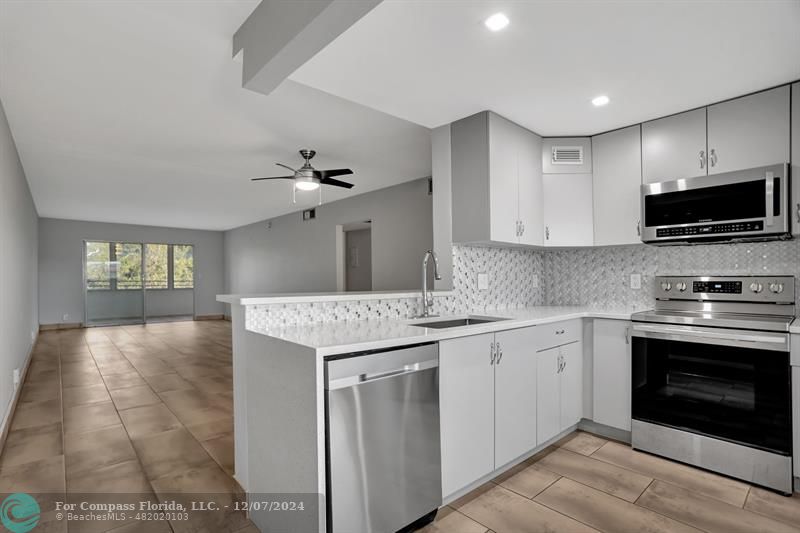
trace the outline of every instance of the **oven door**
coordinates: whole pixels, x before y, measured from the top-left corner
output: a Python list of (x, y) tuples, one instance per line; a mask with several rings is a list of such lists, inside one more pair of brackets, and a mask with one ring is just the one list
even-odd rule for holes
[(788, 334), (704, 327), (635, 323), (632, 327), (632, 419), (673, 428), (783, 455), (790, 456), (792, 447), (791, 408), (791, 380)]
[(784, 235), (789, 233), (788, 196), (788, 165), (781, 164), (715, 175), (642, 185), (642, 202), (643, 220), (642, 241), (654, 243), (676, 241), (683, 242), (693, 240), (716, 240), (736, 238), (755, 238), (771, 235)]

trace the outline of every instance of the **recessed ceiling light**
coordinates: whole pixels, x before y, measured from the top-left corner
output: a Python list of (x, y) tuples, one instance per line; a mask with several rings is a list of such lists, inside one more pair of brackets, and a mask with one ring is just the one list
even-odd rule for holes
[(609, 97), (605, 95), (601, 95), (592, 99), (592, 101), (591, 101), (594, 106), (599, 107), (607, 105), (610, 101)]
[(495, 32), (504, 29), (508, 25), (510, 21), (504, 14), (500, 12), (492, 15), (485, 20), (484, 23), (488, 29)]

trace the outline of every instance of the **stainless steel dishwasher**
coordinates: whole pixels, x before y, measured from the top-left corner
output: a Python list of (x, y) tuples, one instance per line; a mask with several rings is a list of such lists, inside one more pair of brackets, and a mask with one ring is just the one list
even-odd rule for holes
[(414, 528), (432, 520), (442, 502), (439, 411), (438, 344), (425, 344), (393, 350), (353, 354), (326, 362), (327, 530), (333, 533), (390, 533), (407, 528)]

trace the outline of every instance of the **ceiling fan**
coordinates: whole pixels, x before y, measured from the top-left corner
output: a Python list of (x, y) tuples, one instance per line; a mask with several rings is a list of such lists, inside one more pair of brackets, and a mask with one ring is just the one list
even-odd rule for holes
[(296, 190), (305, 191), (312, 191), (320, 188), (320, 204), (321, 202), (321, 192), (320, 185), (327, 185), (349, 189), (353, 187), (353, 184), (335, 179), (332, 177), (353, 174), (353, 170), (347, 169), (317, 170), (310, 164), (310, 160), (315, 156), (316, 151), (308, 149), (301, 149), (299, 152), (306, 162), (299, 169), (295, 169), (283, 163), (276, 162), (276, 165), (283, 167), (293, 172), (293, 175), (288, 176), (268, 177), (257, 177), (251, 178), (251, 181), (273, 180), (284, 179), (294, 180), (293, 195), (293, 202), (296, 202), (295, 193)]

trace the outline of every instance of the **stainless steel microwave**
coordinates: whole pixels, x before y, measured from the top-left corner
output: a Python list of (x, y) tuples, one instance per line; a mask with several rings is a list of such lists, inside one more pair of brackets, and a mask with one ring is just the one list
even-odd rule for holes
[(790, 199), (789, 164), (777, 164), (769, 166), (713, 175), (642, 185), (641, 209), (642, 213), (642, 241), (651, 244), (675, 244), (741, 240), (790, 239)]

